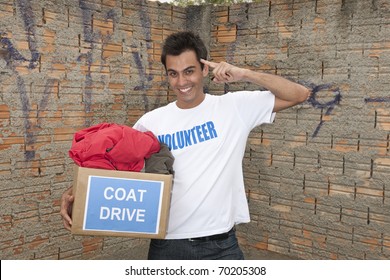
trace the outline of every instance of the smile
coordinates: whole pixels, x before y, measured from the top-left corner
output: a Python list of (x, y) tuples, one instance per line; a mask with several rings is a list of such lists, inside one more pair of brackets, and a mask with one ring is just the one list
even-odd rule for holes
[(188, 93), (191, 89), (191, 87), (186, 87), (188, 88), (183, 88), (177, 89), (182, 93)]

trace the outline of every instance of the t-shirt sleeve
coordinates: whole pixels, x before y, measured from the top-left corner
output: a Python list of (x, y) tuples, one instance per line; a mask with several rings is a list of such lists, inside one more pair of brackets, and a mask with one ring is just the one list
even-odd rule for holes
[(142, 132), (147, 132), (148, 130), (144, 124), (144, 118), (143, 116), (133, 125), (133, 129), (135, 129)]
[(269, 91), (240, 91), (238, 92), (229, 93), (234, 101), (234, 105), (237, 109), (239, 116), (246, 125), (247, 123), (249, 130), (264, 123), (273, 123), (276, 113), (273, 112), (274, 105), (275, 101), (275, 96)]

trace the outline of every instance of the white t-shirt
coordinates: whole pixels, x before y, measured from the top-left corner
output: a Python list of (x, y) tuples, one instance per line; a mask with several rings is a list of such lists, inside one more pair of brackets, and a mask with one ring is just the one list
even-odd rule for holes
[(158, 137), (159, 141), (168, 145), (175, 159), (173, 167), (175, 172), (168, 228), (166, 239), (173, 239), (192, 238), (217, 234), (228, 231), (235, 224), (249, 222), (250, 216), (245, 192), (242, 168), (242, 162), (249, 133), (254, 127), (264, 123), (271, 123), (274, 117), (273, 110), (275, 99), (273, 94), (268, 91), (240, 91), (219, 96), (206, 94), (203, 102), (195, 108), (187, 109), (177, 108), (176, 101), (147, 113), (139, 119), (133, 128), (143, 131), (151, 131)]

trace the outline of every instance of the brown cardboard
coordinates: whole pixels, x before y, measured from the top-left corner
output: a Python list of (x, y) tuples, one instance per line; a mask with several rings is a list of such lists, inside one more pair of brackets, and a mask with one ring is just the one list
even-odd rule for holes
[[(144, 238), (164, 239), (166, 234), (169, 212), (173, 175), (167, 175), (136, 172), (131, 172), (86, 168), (76, 166), (75, 169), (73, 189), (73, 193), (75, 198), (72, 211), (72, 234), (81, 235), (92, 235), (115, 236), (123, 237)], [(87, 201), (87, 191), (90, 178), (99, 178), (94, 176), (103, 177), (103, 180), (107, 178), (120, 178), (120, 180), (113, 179), (120, 182), (124, 179), (129, 179), (138, 180), (141, 182), (145, 180), (160, 183), (162, 182), (162, 198), (158, 204), (160, 207), (160, 217), (156, 227), (158, 226), (158, 232), (154, 233), (144, 232), (136, 230), (128, 231), (112, 231), (111, 229), (101, 230), (93, 230), (89, 229), (85, 230), (84, 226)], [(110, 192), (110, 198), (114, 197), (114, 192)], [(140, 215), (140, 220), (142, 223), (144, 216)], [(110, 217), (120, 217), (119, 213), (117, 216), (114, 215)], [(121, 220), (119, 223), (130, 222)], [(103, 213), (102, 208), (105, 207), (101, 207), (100, 213)], [(100, 218), (104, 215), (100, 214)], [(124, 213), (121, 217), (125, 217)], [(93, 187), (91, 183), (91, 188)]]

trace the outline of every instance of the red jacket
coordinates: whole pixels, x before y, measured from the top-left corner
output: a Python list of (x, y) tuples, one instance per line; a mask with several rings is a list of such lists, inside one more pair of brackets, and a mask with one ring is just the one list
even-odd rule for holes
[(74, 161), (78, 165), (82, 167), (130, 171), (141, 171), (144, 166), (144, 160), (160, 150), (160, 145), (156, 137), (150, 132), (141, 132), (130, 127), (116, 124), (102, 123), (79, 131), (74, 136), (71, 149), (69, 151), (69, 155)]

